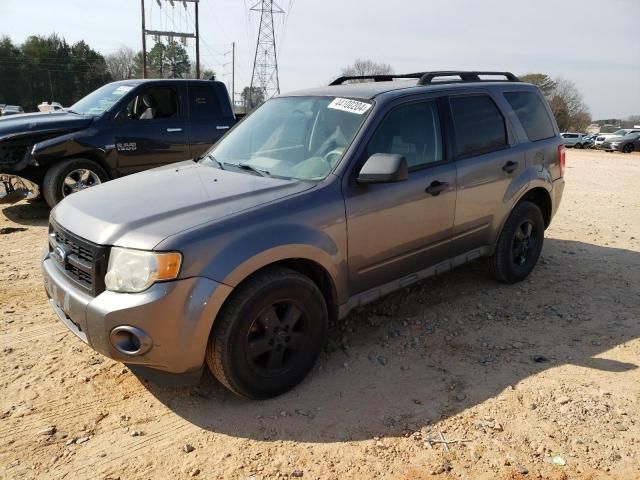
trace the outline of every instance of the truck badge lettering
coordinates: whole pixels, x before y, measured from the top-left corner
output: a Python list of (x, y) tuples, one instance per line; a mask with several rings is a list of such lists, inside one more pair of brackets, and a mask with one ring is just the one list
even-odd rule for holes
[(125, 143), (117, 143), (115, 148), (119, 151), (133, 151), (137, 150), (137, 144), (134, 142), (129, 142)]

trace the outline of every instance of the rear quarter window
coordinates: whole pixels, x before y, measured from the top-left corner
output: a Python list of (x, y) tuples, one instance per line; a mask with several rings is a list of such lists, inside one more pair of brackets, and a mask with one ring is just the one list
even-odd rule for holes
[[(530, 141), (536, 141), (553, 137), (555, 134), (551, 121), (540, 96), (533, 92), (506, 92), (504, 95), (506, 99), (515, 112)], [(570, 136), (568, 135), (564, 138), (573, 138), (578, 135)]]

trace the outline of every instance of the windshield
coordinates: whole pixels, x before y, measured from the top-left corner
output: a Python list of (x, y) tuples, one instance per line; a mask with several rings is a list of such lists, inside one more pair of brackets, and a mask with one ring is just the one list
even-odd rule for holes
[(224, 168), (229, 166), (273, 176), (311, 180), (323, 180), (340, 161), (373, 104), (357, 100), (329, 97), (285, 97), (270, 100), (248, 117), (209, 151), (203, 159), (203, 163)]
[(108, 110), (125, 95), (134, 88), (134, 85), (129, 85), (107, 84), (83, 98), (70, 107), (69, 111), (80, 114), (98, 116)]
[(616, 131), (612, 134), (614, 135), (619, 136), (625, 136), (628, 132), (627, 130), (622, 129), (620, 130)]

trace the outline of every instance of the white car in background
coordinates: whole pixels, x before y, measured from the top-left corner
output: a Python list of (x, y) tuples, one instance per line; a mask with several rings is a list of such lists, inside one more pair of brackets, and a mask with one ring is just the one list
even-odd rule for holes
[(579, 133), (566, 132), (561, 134), (562, 140), (566, 147), (572, 147), (577, 149), (581, 149), (589, 145), (590, 142), (587, 140), (588, 135)]
[(38, 109), (40, 112), (57, 111), (62, 111), (63, 107), (60, 103), (56, 102), (42, 102), (42, 103), (38, 105)]
[(615, 137), (623, 137), (626, 135), (633, 133), (640, 133), (640, 129), (632, 129), (629, 128), (625, 129), (620, 129), (615, 132), (611, 133), (599, 134), (596, 138), (594, 144), (594, 148), (600, 147), (604, 142), (610, 138)]

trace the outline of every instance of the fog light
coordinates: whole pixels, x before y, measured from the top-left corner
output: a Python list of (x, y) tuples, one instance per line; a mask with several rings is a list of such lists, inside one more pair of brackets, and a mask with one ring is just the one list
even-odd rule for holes
[(126, 355), (131, 356), (143, 355), (151, 349), (152, 343), (151, 339), (147, 333), (140, 329), (132, 326), (118, 326), (111, 331), (110, 338), (113, 347), (119, 352)]

